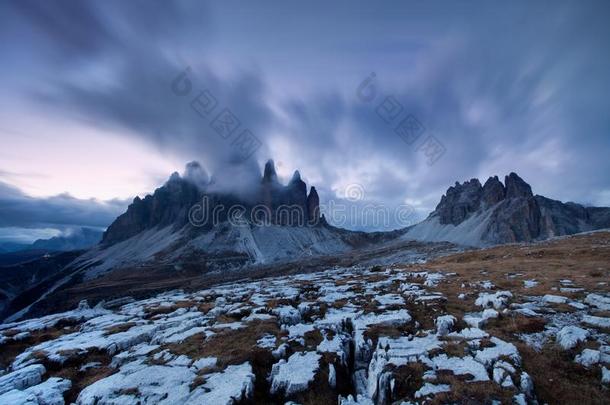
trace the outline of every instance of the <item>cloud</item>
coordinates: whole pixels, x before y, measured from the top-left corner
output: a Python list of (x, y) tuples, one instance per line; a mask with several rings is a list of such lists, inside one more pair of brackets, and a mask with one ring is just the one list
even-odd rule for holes
[[(475, 177), (482, 178), (517, 171), (540, 193), (553, 198), (609, 205), (610, 201), (597, 191), (607, 189), (610, 179), (610, 161), (604, 157), (610, 145), (608, 134), (610, 123), (601, 109), (609, 107), (603, 89), (593, 83), (610, 83), (610, 78), (600, 67), (610, 67), (610, 46), (597, 37), (603, 32), (610, 35), (599, 14), (608, 16), (608, 7), (594, 11), (567, 4), (563, 4), (541, 18), (536, 17), (543, 11), (537, 8), (506, 7), (507, 19), (500, 22), (487, 7), (477, 7), (478, 18), (464, 18), (469, 10), (457, 10), (449, 29), (439, 29), (436, 35), (424, 35), (410, 62), (392, 69), (378, 60), (371, 61), (369, 71), (377, 71), (375, 82), (377, 96), (372, 102), (363, 102), (354, 95), (360, 81), (354, 81), (351, 88), (322, 99), (313, 97), (299, 102), (296, 107), (288, 102), (285, 110), (287, 114), (275, 142), (277, 150), (306, 173), (311, 172), (332, 189), (339, 189), (347, 183), (357, 182), (363, 185), (372, 201), (409, 201), (430, 211), (449, 185)], [(427, 129), (421, 140), (432, 134), (444, 145), (446, 152), (433, 166), (428, 165), (416, 141), (412, 146), (403, 142), (394, 131), (398, 122), (408, 114), (414, 115)], [(388, 125), (375, 110), (388, 95), (400, 103), (403, 113)], [(404, 23), (408, 27), (410, 19), (438, 23), (441, 18), (416, 8)], [(520, 21), (518, 28), (509, 25), (516, 20)], [(394, 50), (398, 52), (407, 49), (397, 46)], [(362, 81), (368, 73), (363, 69)]]
[[(103, 5), (87, 2), (75, 5), (24, 2), (15, 7), (15, 13), (24, 26), (34, 25), (43, 38), (32, 38), (33, 46), (40, 47), (42, 43), (48, 44), (57, 76), (45, 77), (45, 82), (29, 89), (29, 93), (38, 103), (38, 108), (51, 109), (52, 114), (79, 120), (85, 124), (143, 139), (155, 145), (164, 152), (203, 162), (206, 168), (215, 172), (255, 154), (272, 118), (265, 95), (267, 88), (261, 73), (254, 68), (219, 74), (213, 70), (199, 52), (199, 48), (205, 49), (210, 33), (206, 6), (192, 2), (139, 2), (129, 3), (110, 1)], [(240, 123), (231, 135), (218, 133), (212, 123), (226, 108)], [(172, 89), (172, 83), (187, 67), (189, 71), (187, 79), (191, 86), (187, 95), (177, 95)], [(213, 100), (215, 108), (202, 114), (200, 93)], [(256, 143), (243, 151), (245, 129)], [(67, 59), (73, 66), (64, 66)]]
[(92, 227), (105, 228), (125, 210), (129, 202), (120, 200), (100, 201), (92, 199), (86, 200), (78, 199), (66, 194), (43, 198), (36, 198), (25, 195), (17, 188), (5, 183), (0, 182), (0, 228), (12, 227), (27, 228), (51, 228), (61, 230), (72, 227)]
[[(606, 2), (593, 2), (587, 7), (571, 2), (492, 5), (485, 1), (439, 5), (399, 2), (384, 9), (365, 4), (355, 7), (324, 4), (319, 13), (290, 4), (243, 4), (236, 14), (232, 4), (192, 2), (87, 2), (76, 4), (25, 1), (10, 4), (5, 32), (13, 36), (13, 41), (4, 41), (14, 59), (28, 68), (28, 85), (19, 90), (37, 100), (37, 111), (53, 109), (51, 113), (149, 142), (168, 155), (199, 161), (218, 183), (240, 188), (260, 175), (258, 166), (270, 156), (275, 159), (284, 178), (299, 168), (305, 180), (317, 186), (323, 202), (336, 197), (350, 184), (360, 184), (366, 192), (366, 201), (394, 207), (407, 202), (422, 216), (433, 209), (441, 195), (452, 182), (517, 172), (539, 193), (558, 199), (609, 205), (610, 165), (606, 151), (610, 148), (607, 89), (610, 79), (610, 28), (606, 22), (610, 12)], [(395, 133), (396, 124), (411, 113), (427, 130), (417, 142), (407, 143)], [(226, 107), (240, 120), (240, 128), (226, 139), (210, 126), (215, 116)], [(261, 145), (244, 164), (234, 141), (242, 129), (249, 129)], [(401, 104), (402, 114), (389, 124), (377, 114), (378, 105), (389, 95)], [(431, 167), (420, 144), (432, 134), (447, 152)], [(376, 72), (376, 97), (368, 103), (357, 98), (356, 88), (371, 71)], [(201, 116), (190, 104), (203, 90), (218, 103), (212, 114)], [(189, 65), (191, 90), (186, 97), (172, 93), (171, 81)]]

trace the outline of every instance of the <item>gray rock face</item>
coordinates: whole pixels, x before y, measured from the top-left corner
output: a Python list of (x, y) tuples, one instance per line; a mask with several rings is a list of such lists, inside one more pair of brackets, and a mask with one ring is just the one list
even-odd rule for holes
[(13, 389), (22, 390), (36, 384), (40, 383), (43, 375), (47, 372), (44, 366), (40, 364), (33, 364), (25, 367), (4, 375), (0, 379), (0, 394), (3, 394)]
[(108, 228), (104, 234), (102, 242), (106, 244), (115, 243), (129, 238), (145, 230), (155, 227), (162, 227), (170, 225), (180, 227), (188, 223), (188, 214), (190, 207), (200, 201), (201, 192), (194, 184), (181, 178), (178, 174), (174, 173), (163, 187), (158, 188), (152, 195), (148, 195), (143, 199), (136, 197), (125, 213), (118, 217)]
[(308, 223), (317, 223), (320, 217), (319, 206), (319, 197), (315, 188), (316, 187), (311, 187), (310, 193), (307, 198), (307, 203)]
[(587, 207), (573, 203), (564, 203), (541, 196), (533, 195), (531, 187), (515, 173), (510, 173), (505, 179), (504, 186), (496, 176), (490, 177), (483, 187), (477, 179), (472, 179), (461, 184), (457, 183), (449, 188), (430, 217), (438, 217), (440, 224), (458, 226), (468, 219), (476, 215), (482, 218), (487, 216), (481, 238), (483, 244), (493, 244), (539, 240), (551, 237), (571, 234), (610, 227), (610, 208), (596, 207)]
[(508, 176), (505, 177), (506, 194), (506, 198), (514, 198), (525, 197), (523, 198), (533, 197), (533, 194), (530, 185), (528, 184), (515, 173), (511, 172)]
[(484, 185), (482, 191), (482, 202), (485, 207), (490, 207), (505, 199), (506, 191), (503, 184), (499, 181), (498, 176), (493, 176), (488, 179)]
[(471, 214), (479, 209), (482, 193), (482, 187), (478, 179), (472, 179), (462, 184), (456, 182), (455, 186), (449, 188), (446, 193), (442, 198), (436, 209), (440, 218), (441, 224), (451, 224), (456, 225), (462, 222)]
[(486, 230), (482, 237), (486, 241), (492, 243), (509, 243), (525, 241), (531, 241), (539, 238), (540, 234), (540, 222), (541, 214), (537, 203), (534, 198), (520, 198), (506, 198), (497, 206), (492, 209), (492, 214)]
[(265, 165), (264, 170), (263, 178), (263, 182), (272, 183), (277, 183), (277, 176), (276, 171), (273, 160), (268, 160)]

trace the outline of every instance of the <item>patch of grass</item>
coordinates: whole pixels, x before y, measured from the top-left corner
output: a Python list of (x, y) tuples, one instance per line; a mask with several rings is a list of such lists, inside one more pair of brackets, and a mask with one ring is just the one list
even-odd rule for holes
[(4, 337), (9, 337), (9, 338), (14, 336), (21, 332), (20, 331), (16, 329), (7, 329), (9, 330), (2, 331), (2, 335), (6, 336)]
[(416, 363), (411, 363), (397, 367), (394, 371), (395, 385), (394, 395), (396, 398), (412, 400), (416, 391), (423, 385), (423, 375), (427, 368), (423, 363), (418, 362)]
[(146, 316), (145, 314), (145, 319), (150, 319), (156, 316), (168, 314), (173, 312), (180, 308), (190, 308), (197, 305), (197, 303), (190, 301), (177, 301), (171, 305), (165, 306), (161, 306), (161, 305), (149, 307), (145, 308)]
[[(600, 277), (606, 276), (610, 270), (610, 232), (600, 232), (595, 234), (584, 235), (532, 244), (518, 245), (503, 245), (491, 248), (469, 251), (437, 258), (426, 263), (426, 270), (460, 273), (460, 281), (466, 284), (489, 280), (500, 288), (507, 287), (514, 293), (530, 295), (540, 295), (557, 293), (550, 288), (557, 285), (560, 279), (572, 279), (587, 291), (604, 291), (604, 286), (597, 285)], [(540, 284), (533, 288), (524, 288), (522, 281), (527, 279), (537, 279)], [(411, 270), (421, 270), (421, 265), (410, 265), (405, 268)], [(522, 273), (522, 277), (507, 278), (506, 274)]]
[(533, 379), (536, 396), (541, 403), (558, 404), (608, 404), (608, 393), (599, 382), (601, 377), (599, 368), (588, 369), (573, 361), (574, 354), (570, 351), (565, 351), (551, 344), (546, 346), (539, 352), (522, 343), (516, 343), (523, 360), (523, 367)]
[(75, 322), (63, 322), (54, 327), (32, 332), (29, 337), (18, 341), (10, 341), (0, 346), (0, 368), (7, 369), (16, 357), (27, 349), (40, 343), (55, 339), (65, 334), (75, 332), (77, 323)]
[(211, 302), (202, 302), (204, 303), (199, 303), (196, 305), (199, 311), (205, 314), (215, 307), (215, 303)]
[(369, 283), (373, 283), (387, 280), (388, 276), (384, 274), (374, 274), (372, 275), (365, 275), (364, 277), (365, 281)]
[[(117, 372), (117, 369), (109, 367), (112, 357), (103, 351), (97, 350), (91, 350), (84, 353), (79, 353), (78, 356), (71, 356), (62, 364), (52, 362), (45, 358), (40, 360), (47, 370), (49, 377), (58, 377), (68, 379), (72, 382), (71, 389), (64, 393), (64, 399), (66, 403), (74, 403), (81, 390), (99, 380), (109, 376)], [(83, 365), (92, 362), (100, 363), (100, 367), (93, 367), (82, 371), (80, 370)], [(66, 355), (72, 351), (66, 351)]]
[(342, 300), (338, 300), (332, 303), (331, 306), (336, 309), (340, 309), (347, 305), (349, 301), (346, 299), (340, 299)]
[(448, 341), (443, 347), (444, 352), (451, 357), (465, 357), (468, 353), (468, 344), (464, 341), (456, 342), (458, 341)]
[(283, 306), (293, 306), (294, 304), (295, 303), (291, 300), (285, 299), (271, 299), (267, 301), (266, 306), (267, 308), (272, 309)]
[(219, 365), (224, 368), (228, 365), (240, 364), (250, 360), (250, 357), (254, 355), (257, 351), (267, 351), (255, 345), (258, 339), (267, 334), (272, 334), (277, 336), (281, 336), (281, 332), (275, 322), (269, 321), (254, 321), (247, 324), (245, 328), (230, 330), (224, 329), (209, 338), (205, 339), (203, 334), (197, 334), (188, 338), (182, 342), (168, 345), (165, 347), (172, 353), (178, 355), (185, 355), (194, 359), (205, 357), (217, 357)]
[(594, 316), (610, 318), (610, 311), (606, 310), (592, 310), (591, 312), (590, 310), (590, 314)]
[(492, 335), (499, 337), (506, 340), (514, 340), (515, 336), (522, 333), (528, 334), (541, 332), (545, 329), (546, 321), (544, 318), (538, 317), (527, 317), (523, 315), (512, 315), (510, 316), (501, 316), (497, 318), (488, 320), (483, 329)]
[(437, 405), (450, 403), (463, 404), (488, 404), (495, 400), (499, 400), (503, 404), (512, 404), (512, 398), (515, 392), (510, 389), (503, 389), (492, 381), (480, 382), (467, 381), (467, 376), (456, 376), (449, 372), (437, 372), (437, 383), (442, 384), (448, 384), (452, 387), (450, 392), (436, 394), (433, 398), (430, 403)]
[(407, 308), (409, 312), (413, 319), (412, 323), (417, 322), (421, 325), (418, 329), (435, 329), (434, 321), (436, 317), (442, 313), (442, 308), (438, 303), (424, 304), (412, 301), (407, 303)]
[[(343, 367), (340, 363), (336, 362), (335, 356), (323, 356), (320, 363), (320, 367), (313, 380), (310, 384), (307, 390), (285, 399), (290, 399), (300, 404), (307, 405), (332, 405), (337, 404), (337, 395), (347, 396), (352, 392), (351, 381), (351, 377), (347, 368)], [(329, 363), (334, 365), (336, 376), (336, 388), (332, 388), (329, 383)], [(263, 403), (267, 404), (272, 403), (267, 400)], [(284, 403), (287, 401), (280, 401), (277, 403)]]
[(403, 326), (399, 326), (385, 325), (382, 324), (378, 325), (372, 325), (368, 327), (364, 334), (365, 339), (371, 339), (374, 343), (374, 347), (380, 336), (393, 338), (397, 338), (401, 336), (407, 335), (413, 332), (413, 328)]
[(304, 334), (305, 346), (310, 348), (314, 348), (314, 349), (322, 342), (323, 338), (323, 337), (321, 333), (318, 329), (315, 329), (315, 330), (307, 332)]

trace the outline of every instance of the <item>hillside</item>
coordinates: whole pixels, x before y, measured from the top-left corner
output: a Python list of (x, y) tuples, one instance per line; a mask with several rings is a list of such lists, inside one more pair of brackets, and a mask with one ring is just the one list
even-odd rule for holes
[(601, 386), (610, 382), (610, 335), (610, 298), (607, 294), (610, 257), (610, 233), (596, 233), (538, 243), (507, 246), (440, 257), (427, 263), (379, 267), (351, 266), (298, 275), (238, 281), (191, 292), (173, 291), (139, 301), (128, 299), (90, 307), (84, 302), (72, 311), (0, 326), (1, 365), (8, 372), (0, 378), (0, 402), (38, 401), (43, 398), (60, 398), (79, 404), (118, 402), (167, 403), (271, 403), (334, 404), (340, 395), (340, 404), (387, 404), (399, 401), (442, 403), (457, 401), (519, 403), (606, 403), (607, 391)]

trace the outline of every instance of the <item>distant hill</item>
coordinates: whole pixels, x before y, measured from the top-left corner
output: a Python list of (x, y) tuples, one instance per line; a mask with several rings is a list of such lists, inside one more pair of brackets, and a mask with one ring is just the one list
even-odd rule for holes
[(103, 235), (103, 231), (91, 228), (86, 228), (82, 227), (74, 230), (67, 234), (54, 237), (47, 239), (39, 239), (30, 244), (15, 242), (4, 242), (0, 243), (0, 255), (16, 252), (31, 251), (52, 251), (56, 252), (89, 249), (101, 241)]
[(101, 241), (104, 232), (90, 228), (80, 228), (67, 235), (58, 236), (47, 239), (38, 239), (28, 248), (36, 250), (63, 251), (81, 250), (89, 248), (97, 244)]
[(22, 243), (14, 242), (1, 242), (0, 245), (0, 254), (8, 253), (13, 252), (24, 250), (29, 248), (31, 246), (30, 245)]
[(40, 258), (44, 256), (48, 253), (46, 250), (38, 250), (29, 249), (17, 251), (0, 253), (0, 267), (23, 263)]

